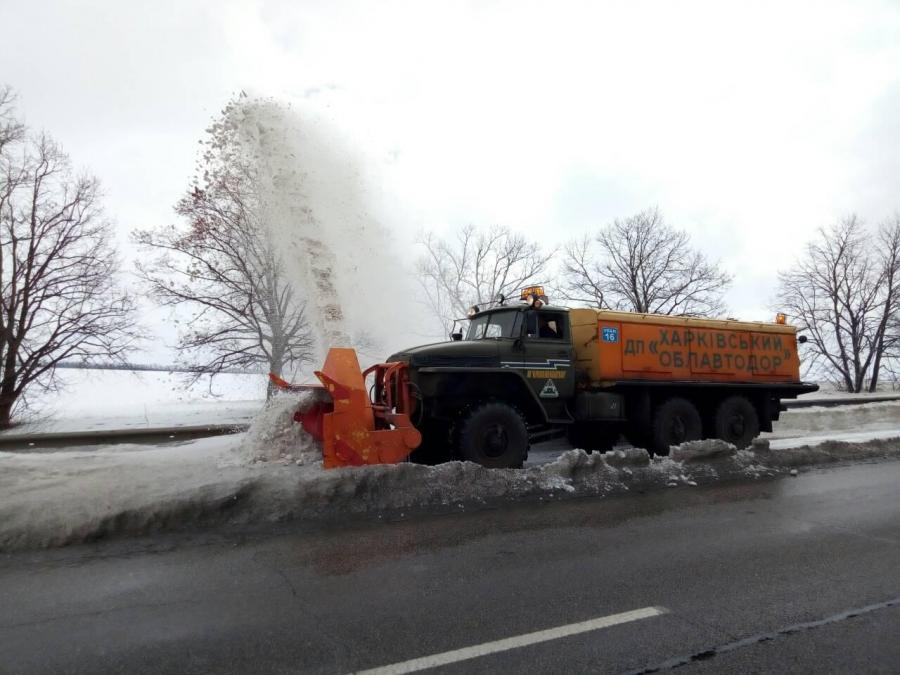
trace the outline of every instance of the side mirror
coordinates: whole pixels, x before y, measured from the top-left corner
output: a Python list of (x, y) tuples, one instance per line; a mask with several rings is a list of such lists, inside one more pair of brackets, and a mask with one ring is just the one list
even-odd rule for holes
[(799, 344), (805, 344), (808, 340), (807, 336), (803, 335), (799, 335), (801, 336), (798, 336), (797, 340)]
[(450, 334), (450, 337), (452, 341), (460, 341), (464, 338), (461, 332), (455, 332)]

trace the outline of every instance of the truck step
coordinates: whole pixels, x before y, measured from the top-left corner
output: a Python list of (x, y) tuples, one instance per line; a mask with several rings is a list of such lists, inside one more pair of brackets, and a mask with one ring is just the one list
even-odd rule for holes
[(533, 425), (528, 427), (529, 439), (531, 443), (537, 443), (562, 437), (566, 435), (565, 429), (557, 427), (548, 427), (541, 425)]

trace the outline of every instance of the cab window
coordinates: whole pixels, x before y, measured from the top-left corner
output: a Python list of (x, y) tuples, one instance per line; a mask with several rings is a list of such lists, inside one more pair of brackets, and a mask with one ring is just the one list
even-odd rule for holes
[(487, 326), (488, 316), (481, 316), (470, 321), (466, 336), (466, 340), (476, 340), (484, 337), (486, 326)]
[(527, 335), (532, 338), (551, 339), (557, 339), (561, 340), (566, 339), (565, 330), (566, 323), (564, 314), (557, 312), (539, 310), (530, 312), (527, 323)]
[(518, 322), (519, 312), (509, 311), (502, 311), (480, 316), (470, 322), (469, 329), (465, 340), (475, 340), (485, 338), (510, 338), (518, 336)]

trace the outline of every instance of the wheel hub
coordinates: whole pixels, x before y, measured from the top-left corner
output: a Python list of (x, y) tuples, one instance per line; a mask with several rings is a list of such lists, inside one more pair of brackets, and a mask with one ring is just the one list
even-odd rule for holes
[(745, 431), (745, 422), (743, 416), (736, 414), (730, 417), (728, 425), (728, 428), (733, 438), (738, 438), (743, 436)]
[(485, 454), (490, 457), (498, 457), (504, 454), (508, 448), (509, 442), (507, 433), (503, 425), (495, 424), (486, 429), (483, 441), (483, 445)]
[(685, 440), (686, 434), (686, 426), (682, 418), (678, 416), (673, 418), (670, 430), (671, 438), (676, 445), (681, 443)]

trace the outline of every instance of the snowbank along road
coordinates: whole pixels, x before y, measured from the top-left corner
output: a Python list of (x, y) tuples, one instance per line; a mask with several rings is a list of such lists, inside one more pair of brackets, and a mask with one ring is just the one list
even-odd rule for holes
[[(900, 452), (900, 442), (870, 440), (868, 436), (900, 436), (895, 417), (900, 405), (873, 404), (840, 414), (833, 410), (800, 410), (778, 431), (794, 438), (778, 438), (751, 451), (736, 452), (720, 442), (701, 442), (678, 449), (669, 457), (650, 459), (644, 450), (622, 449), (601, 456), (547, 445), (533, 449), (530, 465), (522, 469), (489, 470), (470, 463), (450, 463), (435, 467), (405, 464), (324, 472), (318, 447), (291, 419), (292, 405), (273, 405), (258, 417), (249, 433), (161, 446), (121, 445), (51, 452), (0, 453), (0, 551), (70, 544), (111, 536), (203, 527), (225, 523), (237, 526), (283, 520), (337, 520), (486, 507), (508, 501), (611, 495), (684, 485), (694, 486), (722, 480), (751, 479), (828, 462), (895, 456)], [(855, 424), (868, 430), (848, 432), (867, 443), (836, 444), (829, 442), (807, 448), (810, 432), (839, 437)]]

